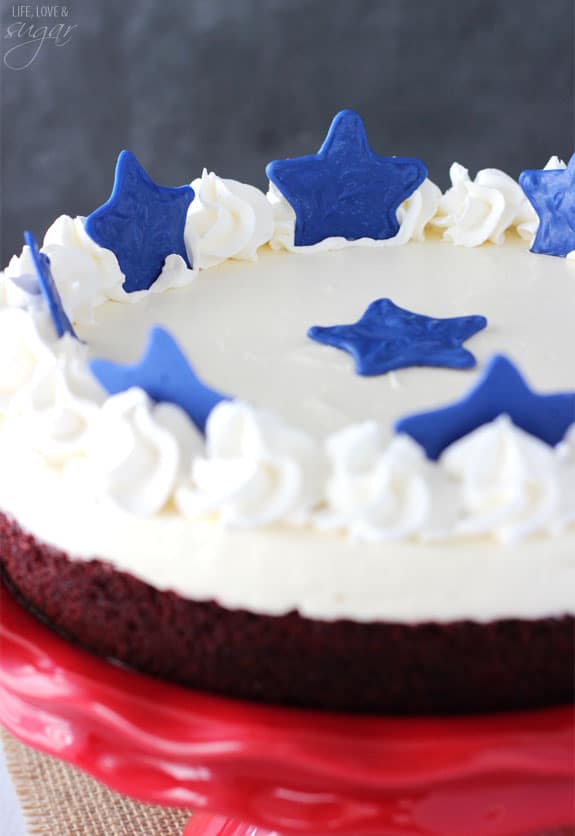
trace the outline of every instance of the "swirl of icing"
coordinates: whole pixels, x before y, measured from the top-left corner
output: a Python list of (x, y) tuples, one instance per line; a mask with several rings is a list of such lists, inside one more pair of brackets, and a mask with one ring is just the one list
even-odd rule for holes
[(178, 254), (173, 254), (166, 256), (162, 270), (159, 276), (153, 283), (148, 290), (133, 292), (127, 295), (131, 297), (141, 296), (149, 293), (153, 294), (162, 293), (167, 290), (179, 288), (189, 285), (197, 275), (197, 270), (189, 268), (183, 258)]
[(209, 173), (204, 169), (201, 177), (194, 180), (191, 185), (196, 193), (188, 211), (184, 235), (187, 249), (195, 269), (204, 269), (215, 266), (228, 259), (256, 260), (258, 248), (269, 241), (273, 231), (272, 210), (264, 194), (258, 188), (233, 180), (220, 178), (213, 172)]
[(435, 215), (441, 199), (441, 191), (438, 186), (429, 179), (425, 179), (412, 195), (399, 206), (397, 213), (397, 219), (400, 224), (400, 229), (394, 238), (388, 239), (389, 243), (404, 244), (411, 240), (421, 241), (425, 240), (425, 228)]
[(109, 300), (129, 302), (129, 295), (122, 288), (124, 277), (114, 253), (98, 245), (89, 237), (84, 228), (84, 218), (80, 217), (72, 218), (66, 215), (60, 215), (45, 233), (42, 250), (50, 259), (53, 277), (59, 291), (68, 316), (76, 322), (92, 322), (93, 308)]
[(76, 455), (83, 454), (87, 434), (106, 395), (86, 368), (87, 348), (69, 335), (65, 335), (58, 344), (58, 351), (51, 361), (38, 366), (28, 383), (16, 392), (10, 404), (6, 418), (6, 429), (14, 438), (25, 446), (29, 446), (51, 463), (62, 463)]
[(190, 467), (190, 459), (202, 448), (202, 440), (185, 413), (175, 405), (166, 403), (154, 404), (142, 390), (134, 388), (108, 398), (92, 421), (86, 447), (89, 477), (95, 486), (96, 493), (121, 510), (140, 516), (150, 516), (163, 510), (180, 480)]
[(210, 414), (206, 428), (206, 456), (195, 460), (193, 464), (191, 484), (181, 487), (176, 494), (176, 502), (181, 511), (189, 517), (207, 513), (218, 513), (223, 523), (240, 527), (262, 526), (277, 520), (302, 521), (321, 497), (323, 482), (323, 458), (317, 444), (306, 434), (288, 426), (273, 414), (255, 409), (245, 404), (235, 401), (220, 403)]
[(24, 387), (30, 383), (41, 367), (46, 367), (54, 363), (54, 347), (40, 332), (33, 317), (24, 309), (17, 307), (11, 308), (7, 307), (0, 310), (0, 413), (5, 412), (12, 398)]
[(513, 543), (533, 533), (550, 529), (559, 512), (560, 498), (557, 454), (552, 448), (514, 425), (508, 416), (504, 415), (482, 426), (453, 444), (441, 456), (440, 465), (458, 481), (463, 502), (462, 517), (455, 527), (455, 534), (472, 535), (491, 535), (504, 543)]
[[(353, 539), (368, 541), (384, 541), (404, 539), (417, 535), (434, 536), (435, 531), (446, 526), (436, 519), (434, 479), (433, 466), (426, 460), (423, 450), (408, 436), (397, 436), (386, 448), (382, 427), (375, 422), (369, 421), (345, 429), (330, 436), (325, 443), (332, 469), (326, 487), (327, 509), (316, 516), (316, 521), (320, 527), (346, 529)], [(453, 508), (453, 503), (443, 503), (444, 508)]]
[(350, 240), (340, 237), (329, 237), (313, 245), (299, 246), (294, 245), (295, 235), (296, 213), (277, 187), (270, 181), (267, 198), (272, 208), (274, 224), (273, 234), (269, 242), (271, 249), (284, 249), (294, 252), (310, 252), (332, 250), (353, 246), (365, 246), (380, 247), (406, 244), (409, 240), (424, 240), (425, 228), (435, 215), (441, 198), (441, 190), (427, 178), (397, 210), (397, 219), (400, 225), (398, 233), (393, 238), (378, 240), (367, 238)]
[(497, 169), (486, 169), (479, 171), (474, 181), (470, 179), (467, 169), (457, 163), (453, 163), (450, 169), (451, 187), (442, 195), (436, 215), (432, 220), (432, 225), (444, 229), (443, 238), (455, 244), (468, 247), (478, 246), (488, 241), (498, 244), (503, 243), (506, 230), (520, 222), (529, 211), (527, 199), (518, 183), (508, 175)]

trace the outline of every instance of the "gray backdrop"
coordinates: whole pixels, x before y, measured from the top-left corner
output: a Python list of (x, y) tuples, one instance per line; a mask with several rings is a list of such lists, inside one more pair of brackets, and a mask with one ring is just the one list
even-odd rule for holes
[[(28, 19), (19, 5), (2, 2), (2, 80), (3, 262), (21, 246), (22, 229), (29, 228), (39, 236), (59, 213), (87, 214), (109, 196), (116, 155), (123, 146), (132, 149), (153, 178), (166, 186), (189, 182), (206, 166), (220, 174), (264, 186), (264, 165), (273, 158), (312, 152), (321, 142), (333, 114), (344, 106), (357, 109), (365, 119), (372, 146), (380, 153), (422, 157), (438, 184), (447, 185), (449, 164), (455, 159), (471, 169), (495, 165), (516, 176), (522, 168), (542, 166), (552, 152), (567, 157), (573, 150), (574, 97), (573, 70), (574, 3), (570, 0), (309, 0), (149, 0), (71, 0), (64, 5), (33, 5)], [(42, 24), (50, 36), (39, 44)]]

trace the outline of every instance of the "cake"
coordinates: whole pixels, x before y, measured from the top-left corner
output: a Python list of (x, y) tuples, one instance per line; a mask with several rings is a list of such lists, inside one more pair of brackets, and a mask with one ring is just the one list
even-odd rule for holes
[(407, 714), (510, 710), (564, 703), (573, 699), (575, 538), (575, 261), (575, 156), (568, 166), (555, 158), (515, 180), (496, 168), (480, 171), (473, 180), (458, 163), (450, 171), (452, 184), (443, 195), (419, 160), (380, 156), (370, 149), (361, 118), (347, 110), (337, 114), (319, 153), (269, 164), (269, 192), (204, 171), (189, 187), (157, 187), (130, 152), (120, 154), (111, 199), (85, 219), (60, 216), (46, 232), (41, 250), (32, 236), (4, 270), (0, 285), (0, 561), (5, 581), (25, 605), (66, 637), (99, 655), (165, 679), (230, 696), (322, 709)]

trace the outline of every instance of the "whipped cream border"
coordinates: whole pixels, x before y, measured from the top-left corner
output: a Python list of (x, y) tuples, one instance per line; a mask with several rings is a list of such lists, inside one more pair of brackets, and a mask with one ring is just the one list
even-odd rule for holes
[[(240, 608), (267, 615), (280, 615), (296, 610), (305, 617), (329, 620), (347, 618), (361, 622), (380, 620), (404, 623), (447, 622), (463, 619), (482, 623), (503, 618), (546, 618), (575, 612), (572, 592), (574, 571), (575, 535), (570, 532), (552, 542), (548, 537), (535, 537), (502, 548), (488, 540), (470, 539), (447, 549), (444, 542), (419, 543), (407, 540), (390, 544), (353, 542), (335, 531), (319, 534), (309, 526), (274, 525), (248, 530), (229, 530), (209, 516), (191, 520), (169, 508), (161, 514), (140, 518), (114, 507), (89, 501), (58, 470), (10, 449), (1, 459), (14, 475), (9, 482), (0, 480), (0, 508), (41, 541), (50, 544), (79, 560), (102, 559), (161, 590), (172, 590), (194, 601), (214, 601), (230, 609)], [(44, 499), (52, 496), (54, 506), (67, 509), (66, 520)]]

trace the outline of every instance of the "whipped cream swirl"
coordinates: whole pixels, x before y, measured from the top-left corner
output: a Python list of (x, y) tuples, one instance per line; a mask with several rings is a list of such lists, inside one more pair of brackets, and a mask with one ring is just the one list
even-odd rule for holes
[[(458, 481), (463, 505), (463, 514), (455, 528), (455, 534), (482, 536), (490, 534), (503, 543), (512, 543), (538, 532), (551, 530), (561, 515), (560, 463), (557, 451), (514, 425), (508, 416), (503, 415), (456, 442), (445, 451), (440, 460), (440, 465)], [(571, 493), (570, 503), (575, 504), (575, 493)]]
[(258, 248), (268, 242), (273, 232), (272, 210), (263, 193), (255, 187), (233, 180), (220, 178), (213, 172), (208, 173), (204, 168), (201, 178), (194, 179), (191, 185), (196, 194), (188, 210), (185, 231), (186, 247), (195, 269), (204, 269), (218, 265), (227, 259), (256, 260)]
[(276, 186), (270, 182), (267, 197), (273, 210), (274, 227), (273, 234), (269, 243), (273, 249), (284, 249), (294, 252), (311, 252), (340, 249), (345, 247), (360, 246), (380, 247), (406, 244), (410, 240), (423, 240), (425, 236), (425, 228), (435, 214), (441, 198), (441, 190), (427, 178), (397, 210), (397, 219), (400, 225), (398, 233), (392, 238), (380, 240), (365, 238), (351, 240), (338, 236), (330, 237), (312, 245), (298, 246), (294, 244), (295, 236), (296, 214), (294, 210)]
[(179, 481), (189, 469), (192, 456), (200, 451), (203, 441), (185, 413), (172, 403), (154, 404), (141, 389), (131, 389), (107, 399), (93, 420), (86, 448), (88, 463), (87, 473), (96, 493), (121, 510), (144, 517), (161, 512), (167, 504)]
[(447, 488), (446, 482), (439, 484), (441, 474), (426, 458), (421, 447), (407, 436), (397, 436), (386, 447), (382, 426), (370, 421), (349, 427), (329, 437), (326, 443), (327, 454), (331, 464), (331, 472), (326, 487), (327, 509), (316, 516), (316, 523), (321, 527), (345, 529), (353, 539), (365, 541), (381, 541), (405, 539), (416, 535), (433, 536), (448, 525), (446, 519), (441, 520), (437, 513), (438, 507), (453, 514), (455, 502), (437, 502)]
[(35, 451), (51, 463), (60, 463), (83, 451), (84, 438), (99, 406), (105, 398), (105, 394), (87, 368), (88, 348), (67, 334), (58, 340), (51, 323), (38, 318), (38, 303), (33, 293), (32, 311), (17, 307), (0, 309), (0, 413), (4, 418), (3, 431), (22, 449)]
[(403, 244), (411, 240), (420, 241), (425, 240), (425, 230), (437, 211), (441, 198), (441, 191), (438, 186), (429, 179), (425, 179), (410, 197), (401, 204), (397, 211), (397, 219), (400, 224), (400, 228), (397, 234), (392, 239), (388, 239), (388, 243)]
[(124, 276), (113, 252), (96, 244), (84, 230), (84, 217), (72, 218), (66, 215), (62, 215), (54, 221), (45, 234), (42, 251), (49, 257), (53, 276), (68, 316), (75, 322), (92, 321), (93, 309), (108, 300), (129, 302), (129, 295), (123, 289)]
[(64, 335), (57, 345), (56, 353), (38, 364), (30, 380), (16, 391), (6, 414), (6, 429), (24, 446), (34, 450), (50, 463), (62, 463), (75, 456), (83, 454), (87, 435), (106, 395), (89, 372), (86, 364), (88, 356), (87, 348), (69, 335)]
[(40, 368), (47, 368), (54, 363), (54, 351), (49, 341), (42, 336), (36, 325), (34, 317), (22, 308), (0, 308), (0, 415), (5, 413), (13, 398), (25, 387), (31, 383)]
[(433, 225), (444, 230), (443, 237), (454, 244), (469, 247), (478, 246), (488, 241), (498, 244), (504, 243), (506, 231), (512, 227), (526, 222), (531, 216), (532, 208), (518, 183), (508, 175), (497, 169), (482, 169), (472, 181), (467, 169), (458, 163), (453, 163), (450, 169), (451, 187), (442, 196), (435, 216), (432, 221)]
[(176, 501), (181, 511), (189, 517), (209, 513), (218, 513), (224, 523), (240, 527), (251, 527), (265, 525), (278, 520), (293, 522), (305, 520), (313, 506), (320, 500), (323, 484), (323, 459), (318, 445), (304, 433), (290, 427), (274, 415), (239, 402), (222, 402), (210, 414), (206, 429), (206, 455), (193, 461), (190, 484), (181, 487), (176, 494)]

